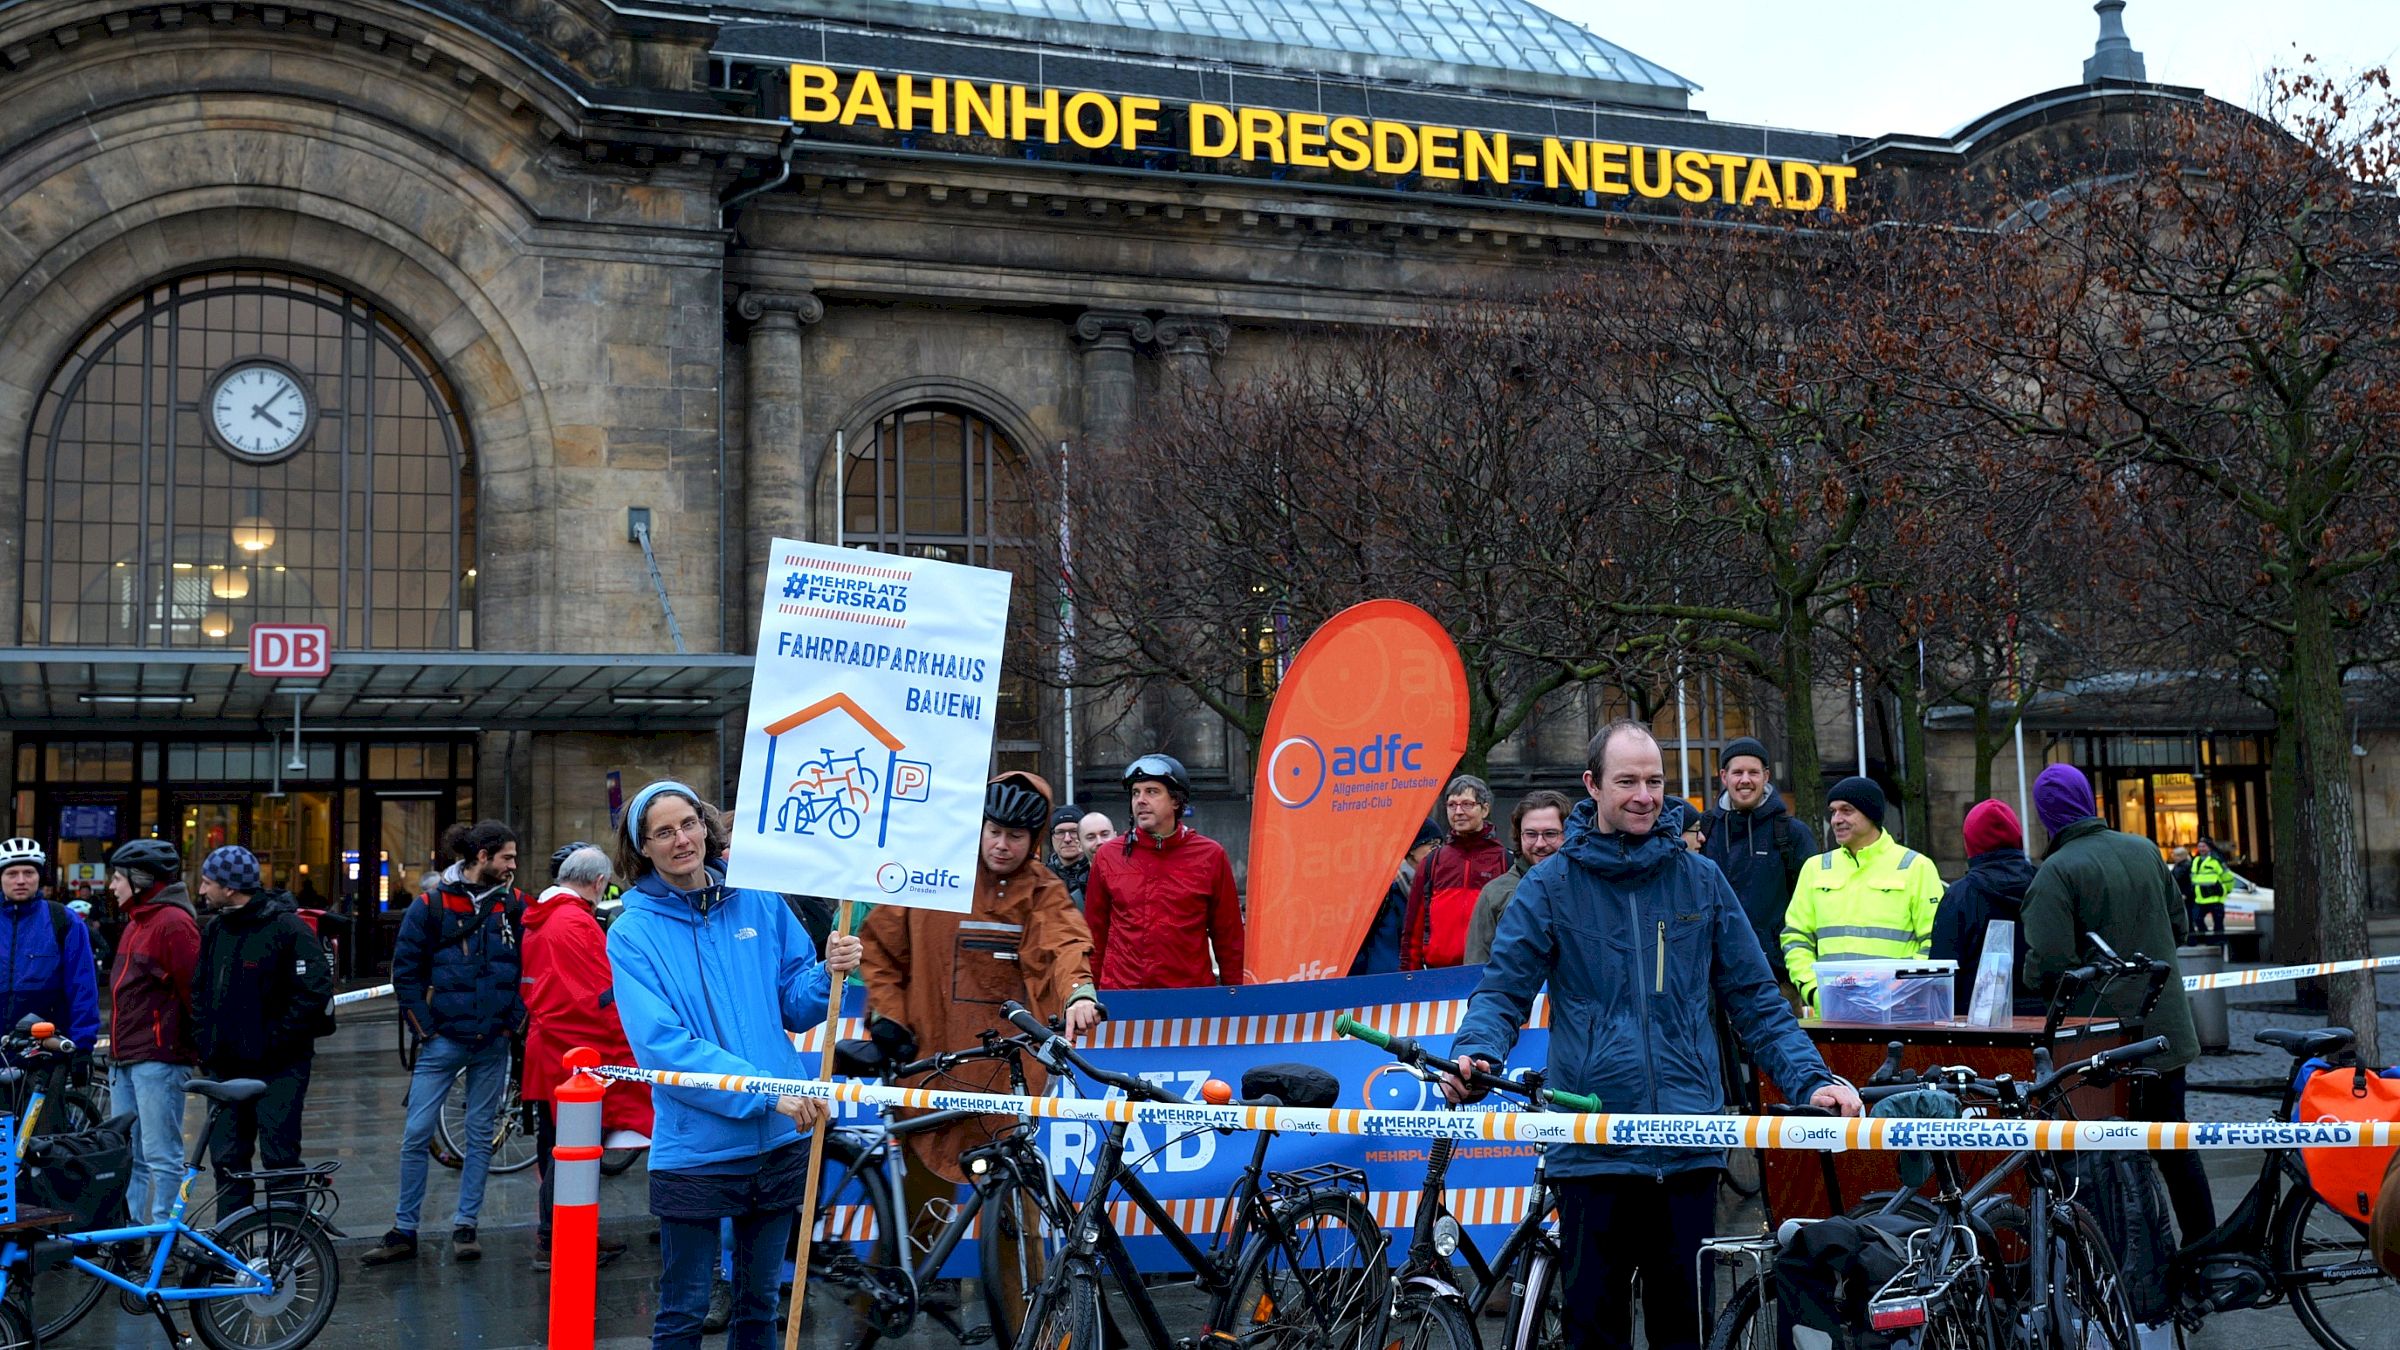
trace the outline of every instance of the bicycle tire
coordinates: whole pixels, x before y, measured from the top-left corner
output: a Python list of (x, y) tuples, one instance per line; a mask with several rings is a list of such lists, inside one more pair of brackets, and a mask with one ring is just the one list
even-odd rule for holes
[(1570, 1341), (1558, 1253), (1553, 1240), (1545, 1237), (1528, 1256), (1522, 1285), (1513, 1294), (1507, 1323), (1512, 1339), (1507, 1343), (1516, 1350), (1562, 1350)]
[(1761, 1309), (1761, 1287), (1758, 1278), (1749, 1278), (1742, 1281), (1731, 1296), (1710, 1331), (1706, 1350), (1771, 1350), (1771, 1342), (1764, 1347), (1752, 1345)]
[(1749, 1199), (1759, 1195), (1763, 1184), (1764, 1159), (1761, 1150), (1735, 1149), (1728, 1152), (1725, 1166), (1720, 1173), (1720, 1182), (1738, 1198)]
[(1458, 1300), (1417, 1286), (1404, 1293), (1379, 1344), (1387, 1350), (1480, 1350), (1472, 1321)]
[[(2326, 1350), (2358, 1350), (2389, 1344), (2393, 1309), (2400, 1307), (2394, 1279), (2376, 1262), (2363, 1227), (2320, 1200), (2312, 1189), (2296, 1185), (2285, 1197), (2272, 1224), (2281, 1285), (2304, 1329)], [(2321, 1281), (2306, 1274), (2331, 1268), (2349, 1272), (2339, 1282), (2345, 1292), (2330, 1299), (2320, 1296)], [(2329, 1254), (2342, 1258), (2333, 1264), (2320, 1259)]]
[[(987, 1321), (993, 1333), (993, 1344), (1005, 1350), (1016, 1345), (1026, 1304), (1064, 1248), (1064, 1236), (1071, 1223), (1067, 1203), (1053, 1182), (1040, 1189), (1021, 1180), (986, 1197), (977, 1234), (979, 1285)], [(1001, 1235), (1013, 1239), (1014, 1261), (1003, 1255)]]
[[(30, 1277), (24, 1276), (23, 1267), (10, 1282), (10, 1296), (12, 1303), (21, 1296), (28, 1319), (41, 1341), (47, 1342), (68, 1332), (102, 1302), (113, 1287), (69, 1264)], [(124, 1222), (120, 1207), (120, 1215), (103, 1221), (113, 1226)], [(102, 1249), (94, 1248), (84, 1254), (97, 1262)]]
[(30, 1316), (18, 1302), (12, 1290), (11, 1296), (0, 1302), (0, 1350), (31, 1350), (42, 1342), (36, 1337)]
[(1088, 1269), (1081, 1269), (1069, 1274), (1057, 1300), (1027, 1332), (1021, 1350), (1102, 1350), (1100, 1289), (1097, 1274)]
[[(1252, 1236), (1235, 1265), (1235, 1276), (1210, 1320), (1217, 1341), (1226, 1345), (1284, 1350), (1360, 1350), (1376, 1343), (1388, 1306), (1390, 1272), (1384, 1257), (1385, 1236), (1362, 1200), (1347, 1191), (1319, 1190), (1276, 1204), (1273, 1212), (1283, 1236), (1263, 1231)], [(1308, 1325), (1298, 1324), (1295, 1314), (1308, 1318)]]
[(648, 1150), (639, 1148), (605, 1149), (601, 1159), (601, 1171), (604, 1176), (619, 1176), (630, 1170)]
[(2051, 1241), (2057, 1245), (2047, 1331), (2049, 1345), (2059, 1350), (2138, 1350), (2139, 1335), (2113, 1254), (2095, 1219), (2077, 1201), (2059, 1200), (2053, 1203)]
[[(848, 1308), (854, 1317), (879, 1335), (903, 1335), (916, 1318), (918, 1309), (914, 1282), (905, 1266), (900, 1237), (905, 1227), (883, 1171), (857, 1168), (862, 1149), (851, 1137), (837, 1130), (828, 1137), (812, 1236), (811, 1291), (822, 1289), (823, 1299), (811, 1299), (811, 1307), (821, 1307), (829, 1300)], [(864, 1237), (841, 1238), (825, 1236), (856, 1209), (864, 1209), (869, 1229)]]
[(91, 1095), (81, 1089), (67, 1088), (45, 1100), (43, 1117), (37, 1130), (37, 1135), (69, 1134), (76, 1133), (104, 1124), (108, 1117)]
[[(193, 1330), (211, 1350), (300, 1350), (320, 1334), (332, 1316), (340, 1291), (340, 1267), (329, 1239), (320, 1223), (287, 1211), (265, 1210), (243, 1215), (208, 1235), (217, 1245), (267, 1275), (276, 1288), (271, 1295), (246, 1294), (195, 1301), (189, 1304)], [(212, 1265), (212, 1278), (229, 1282), (235, 1277), (220, 1265)]]
[[(538, 1161), (538, 1145), (532, 1122), (525, 1118), (535, 1105), (519, 1099), (520, 1083), (512, 1069), (504, 1088), (500, 1110), (495, 1122), (489, 1173), (502, 1176), (525, 1170)], [(457, 1171), (463, 1166), (466, 1100), (463, 1078), (466, 1071), (463, 1067), (446, 1092), (438, 1117), (432, 1157), (446, 1167)]]

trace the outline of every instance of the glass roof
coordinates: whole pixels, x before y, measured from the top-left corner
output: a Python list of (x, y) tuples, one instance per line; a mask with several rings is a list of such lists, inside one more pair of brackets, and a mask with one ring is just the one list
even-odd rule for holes
[[(1697, 90), (1694, 83), (1525, 0), (942, 0), (925, 8), (1304, 48), (1676, 90)], [(822, 14), (833, 8), (763, 1), (774, 9), (815, 8)]]

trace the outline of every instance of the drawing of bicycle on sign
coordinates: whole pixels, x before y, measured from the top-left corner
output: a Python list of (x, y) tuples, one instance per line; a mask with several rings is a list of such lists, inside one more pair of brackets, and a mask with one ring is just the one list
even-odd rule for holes
[(803, 763), (787, 791), (778, 814), (778, 828), (789, 833), (812, 834), (820, 824), (836, 838), (852, 839), (864, 823), (864, 813), (873, 809), (879, 776), (864, 763), (865, 748), (840, 756), (830, 747), (821, 749), (821, 758)]

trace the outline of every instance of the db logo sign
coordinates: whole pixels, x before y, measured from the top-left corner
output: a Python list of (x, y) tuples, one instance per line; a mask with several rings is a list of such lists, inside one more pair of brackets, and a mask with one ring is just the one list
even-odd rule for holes
[(249, 630), (249, 650), (247, 673), (257, 677), (324, 677), (330, 671), (330, 632), (324, 625), (288, 624), (253, 624)]

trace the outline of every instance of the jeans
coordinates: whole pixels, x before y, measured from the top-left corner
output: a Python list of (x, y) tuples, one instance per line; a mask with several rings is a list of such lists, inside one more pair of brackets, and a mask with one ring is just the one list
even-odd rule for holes
[(131, 1138), (132, 1159), (126, 1197), (128, 1215), (136, 1224), (162, 1222), (169, 1216), (180, 1189), (185, 1165), (183, 1131), (186, 1095), (181, 1089), (194, 1073), (190, 1066), (155, 1062), (116, 1065), (112, 1072), (110, 1111), (112, 1117), (134, 1112), (137, 1118)]
[(2224, 938), (2224, 928), (2225, 904), (2221, 900), (2213, 903), (2190, 902), (2187, 906), (2188, 917), (2192, 943), (2200, 944), (2208, 940), (2208, 931), (2212, 928), (2214, 941), (2222, 942)]
[[(752, 1211), (733, 1217), (733, 1316), (726, 1333), (726, 1350), (774, 1350), (774, 1319), (780, 1295), (782, 1265), (796, 1210)], [(698, 1350), (720, 1252), (720, 1222), (662, 1219), (659, 1305), (652, 1334), (652, 1350)]]
[(1562, 1247), (1559, 1277), (1564, 1281), (1565, 1305), (1570, 1311), (1569, 1343), (1576, 1350), (1629, 1350), (1632, 1345), (1632, 1299), (1637, 1273), (1641, 1282), (1645, 1341), (1652, 1350), (1699, 1350), (1698, 1262), (1701, 1245), (1714, 1231), (1718, 1170), (1703, 1169), (1671, 1174), (1659, 1181), (1639, 1176), (1574, 1177), (1558, 1179), (1558, 1231)]
[(477, 1048), (438, 1034), (423, 1041), (411, 1080), (400, 1163), (400, 1184), (394, 1230), (412, 1235), (417, 1232), (426, 1188), (429, 1150), (435, 1136), (442, 1107), (463, 1068), (466, 1087), (466, 1134), (454, 1228), (475, 1227), (487, 1179), (496, 1124), (507, 1083), (511, 1046), (505, 1038)]
[(300, 1142), (303, 1111), (313, 1063), (304, 1059), (297, 1064), (268, 1072), (249, 1071), (238, 1065), (212, 1066), (211, 1073), (221, 1078), (256, 1077), (267, 1083), (267, 1093), (250, 1102), (220, 1109), (214, 1115), (208, 1137), (208, 1149), (216, 1177), (221, 1212), (228, 1214), (255, 1202), (252, 1182), (231, 1179), (229, 1174), (250, 1171), (255, 1150), (261, 1157), (262, 1169), (292, 1169), (302, 1165)]

